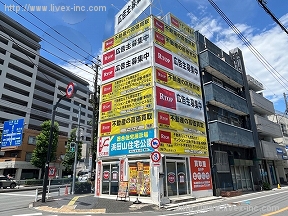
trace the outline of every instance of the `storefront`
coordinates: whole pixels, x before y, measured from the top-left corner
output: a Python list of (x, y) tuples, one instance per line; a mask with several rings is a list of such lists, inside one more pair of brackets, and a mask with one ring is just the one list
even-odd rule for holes
[[(168, 200), (171, 198), (184, 196), (199, 197), (212, 195), (212, 184), (209, 161), (209, 158), (193, 157), (184, 157), (163, 155), (159, 166), (152, 162), (149, 155), (144, 156), (130, 157), (127, 158), (128, 166), (127, 164), (128, 196), (141, 196), (150, 197), (153, 202), (158, 203), (159, 199)], [(114, 158), (114, 160), (102, 158), (104, 159), (98, 161), (98, 171), (99, 175), (96, 179), (96, 196), (107, 195), (112, 195), (117, 196), (119, 188), (120, 179), (123, 179), (122, 174), (125, 167), (121, 168), (120, 162), (124, 158)], [(143, 168), (139, 168), (140, 165)]]

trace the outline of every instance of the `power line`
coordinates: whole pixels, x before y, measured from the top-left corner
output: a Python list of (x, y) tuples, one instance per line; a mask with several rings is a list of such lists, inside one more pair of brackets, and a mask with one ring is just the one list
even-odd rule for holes
[(56, 30), (51, 26), (39, 18), (24, 7), (19, 3), (17, 1), (13, 0), (16, 4), (17, 4), (25, 11), (29, 13), (45, 25), (51, 29), (59, 35), (61, 36), (71, 43), (75, 46), (80, 49), (87, 54), (93, 58), (95, 57), (93, 56), (89, 53), (76, 44), (72, 41), (66, 37)]
[(283, 88), (287, 90), (288, 89), (284, 86), (286, 85), (287, 86), (283, 80), (284, 80), (287, 82), (288, 82), (284, 77), (279, 74), (274, 67), (269, 64), (269, 63), (257, 50), (249, 41), (237, 28), (225, 14), (217, 5), (217, 4), (212, 1), (213, 0), (208, 0), (210, 3), (220, 15), (232, 29), (241, 40), (243, 41), (244, 45), (248, 47), (248, 48), (261, 63)]

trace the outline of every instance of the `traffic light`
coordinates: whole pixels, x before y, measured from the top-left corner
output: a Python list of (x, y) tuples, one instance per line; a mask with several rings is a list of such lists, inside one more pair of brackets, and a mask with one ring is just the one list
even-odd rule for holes
[(71, 142), (70, 145), (70, 150), (71, 152), (75, 152), (76, 144), (75, 142)]

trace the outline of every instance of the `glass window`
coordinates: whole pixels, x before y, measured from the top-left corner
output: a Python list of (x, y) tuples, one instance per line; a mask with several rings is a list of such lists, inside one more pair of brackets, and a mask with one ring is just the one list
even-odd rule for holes
[(36, 145), (36, 136), (29, 136), (28, 139), (28, 144)]
[(26, 152), (25, 160), (26, 162), (30, 162), (32, 157), (32, 152)]

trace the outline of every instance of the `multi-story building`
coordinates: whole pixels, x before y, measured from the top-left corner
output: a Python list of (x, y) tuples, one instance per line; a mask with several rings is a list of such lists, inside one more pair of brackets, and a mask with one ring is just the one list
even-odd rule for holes
[[(88, 124), (92, 117), (92, 108), (89, 102), (89, 97), (91, 92), (89, 89), (89, 83), (80, 78), (69, 71), (40, 56), (40, 44), (41, 38), (18, 23), (0, 11), (1, 36), (0, 34), (0, 121), (2, 125), (4, 121), (24, 118), (25, 124), (25, 128), (24, 133), (33, 133), (28, 135), (24, 134), (23, 146), (16, 148), (16, 152), (13, 157), (13, 161), (22, 161), (26, 158), (26, 169), (35, 169), (27, 160), (28, 156), (24, 156), (31, 153), (31, 149), (26, 149), (25, 144), (35, 144), (35, 137), (37, 133), (32, 130), (38, 131), (42, 128), (40, 126), (43, 121), (51, 119), (52, 107), (65, 93), (68, 83), (73, 82), (77, 84), (77, 91), (75, 96), (71, 99), (63, 98), (56, 111), (55, 119), (58, 123), (61, 136), (68, 137), (71, 130), (77, 127), (78, 117), (78, 108), (81, 103), (81, 111), (80, 126), (82, 129), (81, 137), (83, 141), (84, 145), (89, 145), (91, 138), (91, 128)], [(0, 172), (5, 172), (6, 166), (4, 162), (7, 157), (11, 157), (10, 149), (1, 148), (6, 153), (0, 160)], [(18, 168), (16, 162), (8, 166), (12, 169), (10, 172), (16, 173)], [(59, 147), (59, 154), (65, 154), (65, 151)], [(16, 175), (21, 177), (21, 174)]]
[[(272, 160), (275, 166), (274, 168), (275, 170), (277, 180), (279, 184), (287, 183), (288, 179), (288, 126), (288, 118), (286, 113), (281, 113), (283, 112), (276, 111), (273, 115), (269, 115), (268, 118), (271, 121), (280, 125), (283, 136), (282, 137), (274, 138), (273, 139), (274, 144), (271, 148), (270, 154), (274, 152)], [(264, 172), (265, 175), (266, 173), (271, 175), (271, 170), (273, 171), (269, 165), (266, 170)], [(268, 180), (272, 180), (272, 176), (270, 178), (268, 174), (269, 178)]]
[(254, 175), (254, 165), (253, 160), (255, 152), (255, 142), (257, 145), (257, 137), (253, 136), (253, 120), (251, 117), (251, 104), (249, 104), (249, 98), (248, 87), (241, 50), (237, 48), (226, 53), (210, 41), (200, 33), (196, 32), (197, 43), (198, 47), (200, 68), (202, 75), (203, 86), (204, 92), (210, 144), (210, 154), (212, 157), (213, 185), (216, 190), (216, 194), (223, 190), (253, 190), (255, 181), (257, 177), (256, 171)]

